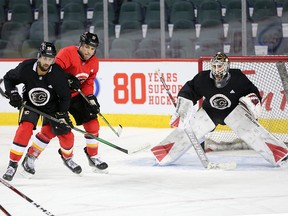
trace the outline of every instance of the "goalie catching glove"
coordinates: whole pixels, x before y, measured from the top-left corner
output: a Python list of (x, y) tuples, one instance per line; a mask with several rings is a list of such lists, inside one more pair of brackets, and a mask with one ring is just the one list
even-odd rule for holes
[(94, 114), (98, 114), (100, 111), (100, 103), (99, 105), (97, 98), (93, 95), (91, 94), (87, 96), (87, 98), (89, 101), (90, 107), (90, 111)]
[(73, 126), (72, 122), (69, 117), (68, 112), (57, 112), (55, 115), (55, 119), (56, 117), (59, 121), (60, 122), (51, 121), (52, 130), (54, 134), (59, 135), (65, 134), (71, 131), (71, 128), (73, 128)]
[(256, 119), (258, 119), (261, 115), (261, 102), (257, 95), (255, 93), (251, 93), (247, 95), (240, 98), (239, 100), (239, 104), (243, 107)]

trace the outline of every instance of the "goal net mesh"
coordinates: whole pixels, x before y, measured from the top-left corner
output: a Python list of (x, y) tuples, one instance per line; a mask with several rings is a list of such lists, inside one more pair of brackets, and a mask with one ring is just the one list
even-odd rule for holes
[[(280, 56), (249, 56), (244, 57), (228, 57), (230, 61), (230, 68), (237, 68), (242, 70), (242, 71), (258, 88), (262, 97), (262, 114), (259, 123), (278, 138), (286, 143), (288, 142), (288, 113), (286, 99), (282, 84), (276, 65), (278, 61), (288, 62), (288, 57)], [(249, 148), (242, 140), (238, 138), (234, 132), (227, 126), (218, 125), (214, 131), (207, 135), (205, 142), (205, 145), (214, 150), (227, 150), (224, 148), (239, 149), (245, 149)], [(211, 68), (210, 63), (211, 57), (203, 57), (198, 60), (199, 72), (203, 70), (208, 70)]]

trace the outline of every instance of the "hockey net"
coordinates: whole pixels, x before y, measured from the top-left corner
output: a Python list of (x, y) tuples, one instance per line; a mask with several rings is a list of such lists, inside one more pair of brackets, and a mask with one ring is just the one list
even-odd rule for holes
[[(276, 66), (276, 62), (281, 61), (285, 62), (286, 68), (287, 68), (288, 57), (284, 56), (242, 56), (240, 57), (229, 57), (230, 63), (230, 68), (239, 68), (258, 88), (262, 97), (262, 115), (258, 122), (279, 139), (283, 141), (287, 144), (288, 142), (288, 109), (282, 83)], [(207, 135), (205, 142), (206, 148), (210, 148), (212, 150), (224, 150), (247, 149), (249, 148), (242, 140), (238, 138), (234, 132), (227, 126), (218, 125), (214, 131)], [(198, 64), (199, 71), (210, 69), (210, 61), (212, 57), (200, 57)]]

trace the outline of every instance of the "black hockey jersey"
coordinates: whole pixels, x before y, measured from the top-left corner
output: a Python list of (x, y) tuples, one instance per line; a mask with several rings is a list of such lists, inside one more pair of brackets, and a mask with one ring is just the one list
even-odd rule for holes
[(250, 93), (255, 93), (261, 101), (261, 97), (258, 88), (238, 69), (230, 69), (229, 72), (231, 77), (226, 86), (222, 88), (217, 88), (214, 83), (214, 81), (210, 75), (210, 70), (203, 71), (199, 73), (191, 80), (185, 83), (185, 84), (177, 95), (193, 101), (194, 105), (203, 97), (203, 102), (202, 106), (213, 121), (216, 125), (219, 124), (225, 125), (224, 120), (233, 109), (238, 105), (240, 97), (248, 95)]
[(50, 114), (57, 112), (64, 112), (68, 111), (70, 104), (70, 90), (68, 85), (66, 73), (62, 70), (60, 66), (54, 63), (50, 68), (49, 72), (43, 76), (39, 76), (36, 71), (37, 63), (37, 59), (29, 59), (22, 62), (15, 68), (7, 72), (4, 77), (4, 83), (6, 92), (10, 92), (11, 90), (16, 89), (16, 86), (20, 84), (24, 84), (22, 94), (23, 92), (23, 101), (26, 101), (27, 105), (32, 106), (45, 113)]

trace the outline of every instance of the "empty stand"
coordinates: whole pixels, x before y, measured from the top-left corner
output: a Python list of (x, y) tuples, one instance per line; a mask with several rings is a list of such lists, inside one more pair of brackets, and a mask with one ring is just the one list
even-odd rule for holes
[(123, 3), (120, 9), (119, 19), (119, 23), (121, 26), (121, 32), (126, 31), (140, 30), (143, 22), (144, 18), (143, 8), (140, 6), (142, 5), (137, 2), (127, 2)]
[(21, 48), (21, 56), (25, 58), (37, 58), (37, 56), (39, 49), (40, 44), (44, 41), (42, 40), (34, 40), (28, 39), (24, 41)]
[(195, 15), (194, 12), (194, 6), (191, 2), (185, 1), (175, 1), (172, 6), (170, 14), (170, 23), (173, 24), (174, 24), (174, 28), (194, 28)]
[[(34, 40), (44, 40), (44, 27), (43, 20), (37, 20), (32, 23), (29, 32), (29, 39)], [(54, 23), (52, 22), (48, 22), (48, 33), (49, 41), (54, 41), (56, 38), (56, 28)]]
[(265, 19), (269, 19), (275, 17), (277, 17), (277, 10), (276, 3), (272, 0), (255, 0), (253, 9), (254, 8), (252, 17), (251, 17), (253, 22), (257, 23), (258, 22)]
[(212, 0), (204, 0), (200, 5), (198, 11), (197, 21), (199, 24), (203, 24), (206, 20), (215, 20), (223, 22), (222, 21), (222, 11), (221, 6), (218, 1)]
[(74, 1), (63, 5), (63, 13), (64, 11), (63, 18), (63, 22), (73, 20), (82, 21), (80, 22), (86, 23), (86, 11), (84, 9), (83, 3), (81, 4), (74, 3)]
[(85, 26), (83, 23), (83, 22), (75, 20), (68, 20), (64, 22), (63, 22), (60, 27), (60, 38), (62, 39), (71, 40), (75, 43), (77, 43), (79, 42), (79, 38), (82, 33), (85, 32)]
[(33, 17), (33, 13), (30, 5), (28, 4), (18, 3), (17, 5), (16, 3), (12, 5), (10, 9), (11, 9), (12, 14), (11, 21), (15, 22), (19, 22), (25, 25), (29, 25), (33, 22), (34, 18)]

